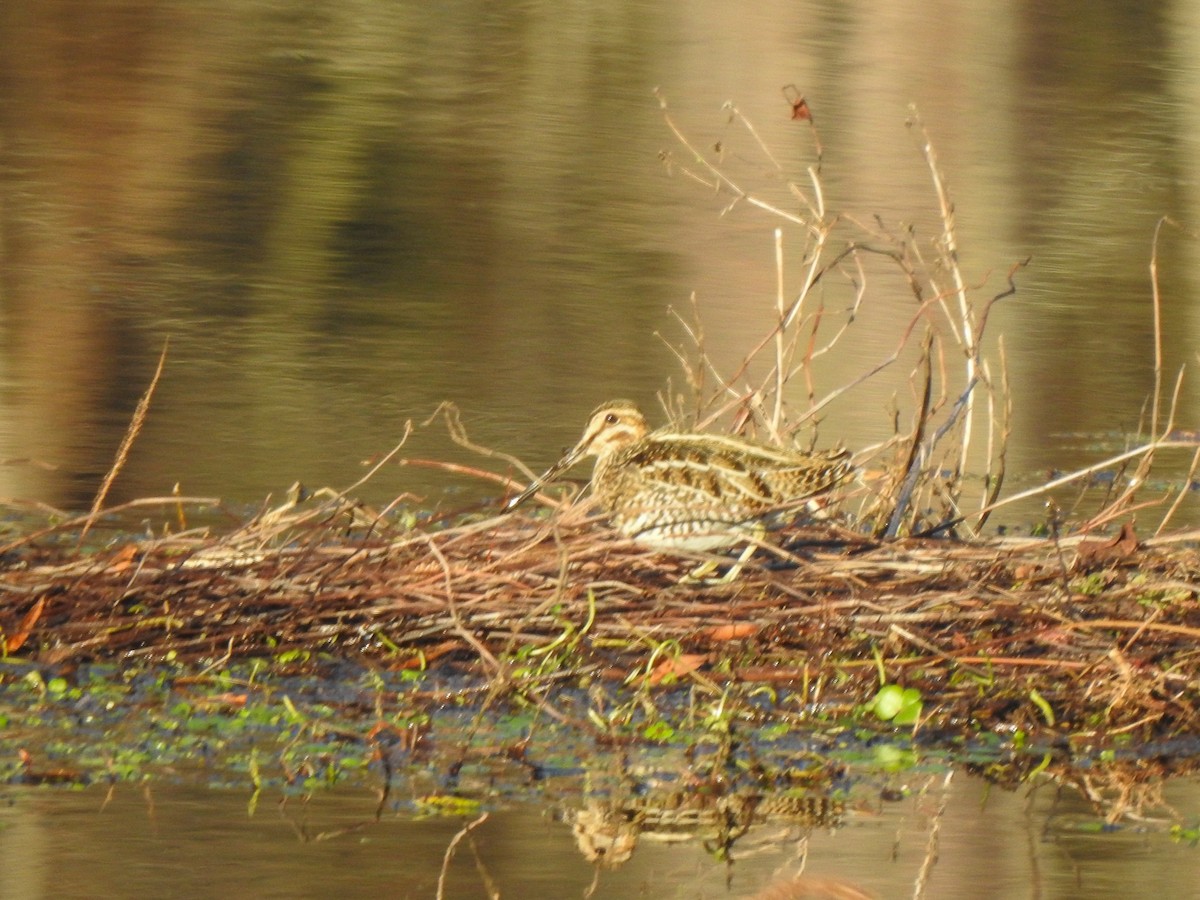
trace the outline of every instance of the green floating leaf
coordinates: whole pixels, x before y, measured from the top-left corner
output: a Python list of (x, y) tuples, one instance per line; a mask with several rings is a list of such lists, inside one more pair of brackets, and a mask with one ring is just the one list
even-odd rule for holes
[(902, 690), (898, 685), (890, 684), (881, 688), (872, 700), (871, 707), (878, 718), (885, 721), (889, 721), (900, 711), (902, 700)]
[(919, 762), (919, 757), (914, 750), (888, 744), (877, 744), (872, 749), (873, 763), (886, 772), (900, 772), (915, 768)]
[(671, 741), (675, 735), (675, 731), (668, 723), (658, 720), (647, 725), (643, 730), (643, 736), (648, 740), (664, 743)]
[(918, 722), (923, 708), (923, 702), (920, 692), (914, 688), (903, 688), (895, 684), (887, 684), (880, 689), (867, 707), (882, 721), (889, 721), (896, 725), (912, 725)]

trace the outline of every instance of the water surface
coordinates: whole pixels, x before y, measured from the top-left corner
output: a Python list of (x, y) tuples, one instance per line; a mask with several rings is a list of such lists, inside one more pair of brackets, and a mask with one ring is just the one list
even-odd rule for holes
[[(168, 337), (167, 371), (113, 500), (180, 490), (253, 504), (293, 483), (346, 485), (442, 399), (458, 402), (475, 439), (543, 466), (575, 437), (588, 410), (613, 395), (646, 402), (681, 372), (656, 332), (681, 337), (669, 309), (688, 311), (695, 294), (713, 359), (728, 372), (770, 324), (776, 295), (772, 217), (714, 195), (658, 160), (664, 149), (687, 161), (663, 121), (655, 88), (699, 149), (722, 143), (725, 162), (744, 188), (797, 210), (782, 181), (807, 185), (815, 149), (806, 123), (793, 121), (781, 88), (792, 84), (810, 100), (823, 148), (822, 176), (828, 209), (914, 233), (928, 253), (939, 231), (936, 197), (907, 119), (915, 103), (933, 139), (956, 204), (962, 273), (982, 298), (1000, 290), (1012, 263), (1032, 256), (1015, 295), (993, 311), (992, 335), (1004, 334), (1015, 415), (1010, 469), (1018, 484), (1098, 458), (1137, 424), (1154, 379), (1148, 262), (1159, 217), (1195, 222), (1200, 164), (1200, 23), (1190, 5), (932, 5), (761, 3), (752, 11), (708, 1), (670, 12), (655, 4), (338, 4), (59, 1), (0, 12), (0, 316), (0, 457), (16, 461), (0, 468), (0, 495), (78, 508), (90, 500)], [(914, 303), (897, 277), (875, 273), (852, 337), (819, 374), (825, 390), (847, 382), (894, 348)], [(891, 433), (893, 403), (907, 416), (914, 403), (904, 366), (830, 407), (821, 440), (863, 447)], [(1172, 230), (1161, 248), (1167, 382), (1194, 353), (1196, 242)], [(366, 491), (376, 501), (410, 491), (429, 499), (457, 482), (445, 473), (388, 468)], [(411, 441), (412, 454), (475, 460), (432, 428)], [(786, 287), (799, 284), (804, 233), (785, 226)], [(777, 171), (724, 105), (728, 100), (754, 125), (780, 166)], [(1196, 425), (1196, 391), (1184, 384), (1178, 425)]]
[[(582, 856), (565, 816), (580, 803), (575, 798), (549, 806), (502, 803), (472, 832), (475, 849), (460, 841), (444, 876), (444, 897), (482, 897), (489, 882), (504, 896), (583, 897), (595, 880), (594, 898), (671, 897), (746, 898), (801, 875), (812, 883), (841, 882), (878, 897), (910, 896), (922, 877), (929, 897), (1187, 897), (1199, 890), (1195, 847), (1171, 839), (1161, 821), (1106, 829), (1091, 808), (1070, 791), (1058, 795), (1052, 785), (1017, 792), (1003, 791), (960, 773), (947, 782), (943, 776), (915, 777), (911, 786), (925, 789), (902, 801), (879, 800), (854, 812), (842, 829), (806, 829), (778, 821), (754, 828), (735, 846), (732, 863), (723, 862), (698, 838), (665, 842), (644, 835), (624, 866), (597, 869)], [(5, 873), (5, 895), (23, 900), (47, 897), (370, 897), (427, 898), (435, 896), (448, 845), (472, 817), (415, 818), (411, 812), (389, 811), (375, 820), (376, 799), (370, 792), (345, 790), (283, 801), (265, 796), (251, 813), (247, 793), (158, 786), (144, 790), (122, 785), (109, 794), (102, 788), (70, 792), (5, 787), (0, 815), (0, 863)], [(1172, 784), (1167, 799), (1195, 820), (1200, 804), (1195, 782)]]

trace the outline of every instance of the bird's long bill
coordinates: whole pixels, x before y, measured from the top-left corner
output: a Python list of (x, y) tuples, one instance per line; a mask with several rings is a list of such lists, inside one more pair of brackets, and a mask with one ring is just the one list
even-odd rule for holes
[(506, 502), (502, 511), (506, 513), (513, 510), (539, 491), (546, 484), (552, 481), (558, 474), (574, 465), (581, 455), (578, 446), (570, 451), (544, 473), (533, 481), (529, 486)]

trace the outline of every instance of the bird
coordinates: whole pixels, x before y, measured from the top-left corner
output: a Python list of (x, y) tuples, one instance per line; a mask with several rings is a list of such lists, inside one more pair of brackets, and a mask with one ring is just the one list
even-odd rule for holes
[(654, 550), (697, 552), (727, 549), (761, 534), (769, 520), (794, 513), (804, 504), (836, 487), (853, 470), (846, 450), (808, 452), (792, 448), (777, 448), (736, 436), (675, 430), (669, 427), (652, 431), (639, 407), (630, 400), (613, 400), (600, 405), (590, 416), (582, 437), (562, 458), (505, 505), (506, 512), (515, 508), (547, 483), (588, 456), (596, 457), (590, 487), (618, 533)]

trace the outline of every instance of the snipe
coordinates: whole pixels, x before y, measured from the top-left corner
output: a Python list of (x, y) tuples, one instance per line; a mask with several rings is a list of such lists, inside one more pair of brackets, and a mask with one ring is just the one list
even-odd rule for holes
[(730, 547), (745, 540), (773, 516), (796, 511), (799, 506), (836, 486), (852, 469), (845, 451), (810, 452), (775, 448), (733, 436), (650, 429), (641, 411), (631, 401), (617, 400), (603, 404), (593, 412), (581, 439), (563, 458), (504, 507), (513, 509), (560, 473), (589, 455), (597, 457), (590, 485), (618, 532), (652, 548), (703, 551)]

